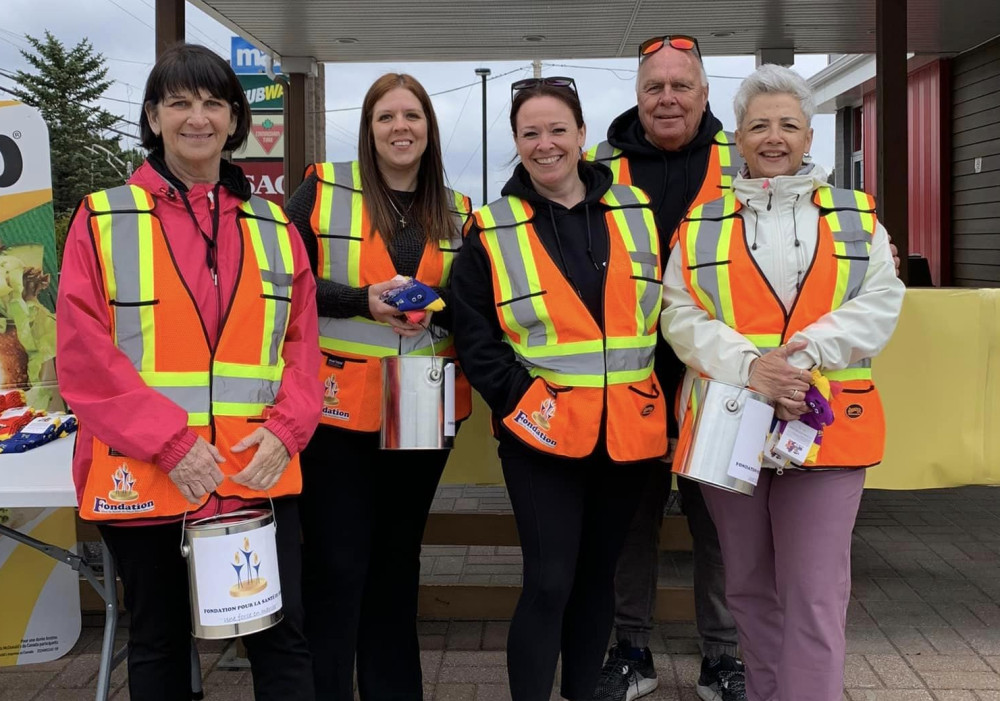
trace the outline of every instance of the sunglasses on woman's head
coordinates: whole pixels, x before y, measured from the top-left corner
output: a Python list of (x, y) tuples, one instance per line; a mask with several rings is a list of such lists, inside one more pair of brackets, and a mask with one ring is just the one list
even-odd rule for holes
[(577, 91), (574, 78), (559, 76), (535, 78), (529, 78), (518, 80), (511, 84), (511, 98), (519, 91), (534, 88), (543, 85), (559, 88), (570, 88), (575, 94)]
[(677, 50), (686, 51), (692, 51), (701, 61), (701, 55), (699, 46), (697, 40), (693, 37), (686, 35), (666, 35), (668, 36), (655, 37), (648, 39), (641, 44), (639, 48), (639, 59), (640, 63), (653, 54), (667, 46)]

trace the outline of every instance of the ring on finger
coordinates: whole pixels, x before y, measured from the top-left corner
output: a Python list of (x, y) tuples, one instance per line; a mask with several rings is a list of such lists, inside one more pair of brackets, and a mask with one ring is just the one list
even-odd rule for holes
[(790, 398), (793, 401), (795, 401), (798, 390), (793, 388)]

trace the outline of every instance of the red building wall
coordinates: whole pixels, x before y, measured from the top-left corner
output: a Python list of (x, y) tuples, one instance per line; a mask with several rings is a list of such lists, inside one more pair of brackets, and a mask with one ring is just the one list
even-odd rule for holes
[[(908, 82), (909, 185), (909, 250), (928, 259), (934, 285), (947, 285), (951, 283), (950, 238), (950, 144), (948, 135), (950, 92), (948, 84), (949, 66), (946, 61), (939, 60), (910, 71)], [(874, 92), (868, 92), (863, 99), (864, 137), (864, 174), (865, 190), (877, 196), (876, 104)], [(901, 236), (901, 232), (890, 232), (895, 238)]]

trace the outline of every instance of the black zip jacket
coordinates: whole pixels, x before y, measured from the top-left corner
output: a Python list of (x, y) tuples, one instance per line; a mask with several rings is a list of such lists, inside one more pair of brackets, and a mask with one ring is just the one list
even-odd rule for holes
[[(628, 161), (633, 185), (642, 189), (650, 196), (658, 226), (661, 257), (664, 267), (670, 255), (669, 242), (674, 232), (700, 190), (706, 175), (714, 136), (724, 127), (707, 107), (697, 132), (691, 142), (678, 151), (667, 151), (657, 147), (647, 140), (639, 116), (638, 107), (634, 107), (615, 118), (608, 130), (607, 139), (611, 145), (622, 150)], [(660, 333), (658, 338), (654, 366), (658, 380), (666, 393), (668, 404), (668, 436), (677, 437), (678, 430), (672, 404), (684, 372), (684, 366)]]
[[(510, 413), (531, 384), (532, 378), (516, 357), (512, 348), (505, 342), (497, 315), (489, 258), (482, 242), (479, 229), (473, 223), (453, 270), (452, 281), (452, 299), (456, 349), (467, 377), (499, 419)], [(535, 191), (523, 166), (519, 164), (501, 192), (506, 196), (516, 196), (528, 201), (534, 210), (533, 224), (539, 238), (549, 255), (576, 291), (599, 326), (603, 329), (603, 294), (605, 269), (609, 248), (609, 236), (604, 216), (606, 208), (598, 202), (612, 184), (612, 173), (604, 165), (580, 163), (579, 173), (586, 187), (585, 199), (570, 209), (546, 199)]]

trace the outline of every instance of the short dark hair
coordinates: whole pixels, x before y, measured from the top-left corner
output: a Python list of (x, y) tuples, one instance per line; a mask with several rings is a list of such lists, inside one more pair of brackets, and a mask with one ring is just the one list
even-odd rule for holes
[(549, 84), (541, 83), (536, 86), (517, 91), (512, 100), (510, 115), (510, 122), (513, 134), (517, 134), (516, 121), (517, 115), (520, 109), (526, 101), (532, 98), (546, 96), (554, 97), (567, 105), (571, 109), (577, 128), (583, 128), (585, 123), (581, 103), (577, 92), (571, 88), (548, 85)]
[(250, 106), (240, 82), (229, 64), (217, 54), (201, 45), (181, 43), (168, 48), (157, 60), (146, 82), (139, 125), (142, 146), (150, 151), (161, 151), (163, 147), (162, 137), (152, 131), (146, 111), (147, 107), (156, 107), (169, 93), (184, 90), (197, 94), (202, 90), (230, 104), (236, 119), (236, 129), (226, 142), (223, 148), (228, 151), (237, 150), (244, 145), (248, 137), (252, 121)]

